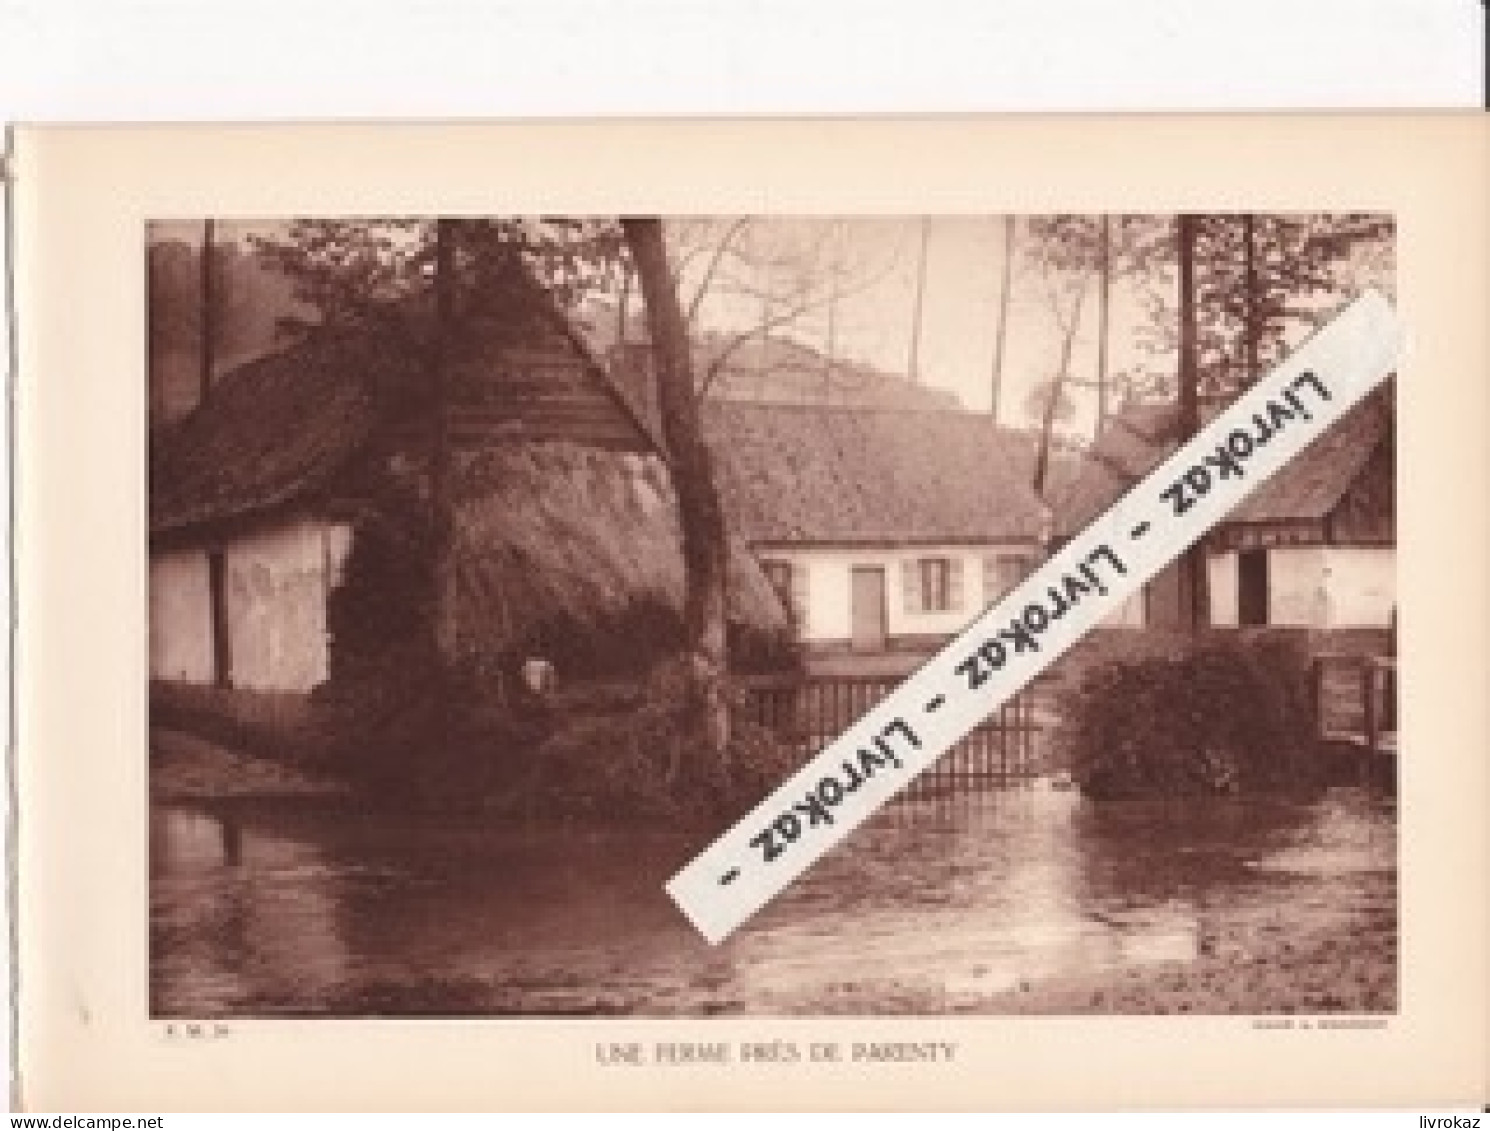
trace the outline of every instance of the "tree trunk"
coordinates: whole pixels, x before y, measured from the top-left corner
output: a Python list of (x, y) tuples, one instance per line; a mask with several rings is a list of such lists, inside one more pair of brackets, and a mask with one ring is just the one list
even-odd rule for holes
[(454, 242), (456, 221), (442, 218), (436, 221), (434, 256), (434, 322), (427, 353), (428, 379), (430, 387), (429, 486), (434, 598), (431, 646), (435, 693), (433, 742), (442, 749), (448, 740), (450, 705), (446, 678), (457, 649), (457, 619), (454, 586), (454, 519), (450, 488), (452, 458), (449, 437), (448, 357), (455, 316)]
[(1034, 492), (1043, 498), (1049, 466), (1049, 458), (1053, 435), (1054, 422), (1069, 376), (1071, 357), (1085, 299), (1086, 287), (1084, 282), (1074, 301), (1070, 321), (1063, 328), (1063, 332), (1058, 370), (1042, 414), (1041, 429), (1033, 481)]
[(1197, 313), (1195, 299), (1195, 260), (1198, 217), (1191, 215), (1181, 215), (1178, 219), (1178, 381), (1177, 397), (1178, 413), (1177, 429), (1181, 440), (1189, 439), (1199, 429), (1199, 370)]
[(1100, 439), (1109, 411), (1109, 382), (1108, 365), (1110, 322), (1109, 310), (1112, 275), (1111, 270), (1111, 241), (1110, 216), (1104, 213), (1101, 218), (1099, 258), (1099, 296), (1097, 338), (1097, 411), (1094, 435)]
[(216, 326), (218, 304), (217, 289), (217, 273), (215, 269), (215, 221), (207, 218), (204, 222), (200, 264), (201, 299), (200, 322), (200, 342), (198, 403), (205, 401), (213, 380), (214, 356), (217, 333)]
[(617, 346), (624, 348), (628, 339), (629, 302), (632, 283), (633, 272), (630, 263), (623, 263), (621, 267), (621, 287), (619, 299), (616, 333), (616, 342)]
[(923, 217), (920, 229), (920, 241), (913, 301), (913, 312), (907, 364), (907, 375), (911, 385), (921, 384), (920, 361), (920, 346), (924, 307), (924, 297), (930, 226), (930, 217)]
[(990, 412), (996, 425), (998, 420), (1001, 395), (1012, 283), (1012, 275), (1016, 234), (1015, 217), (1007, 214), (1004, 218), (1004, 256), (1002, 268), (992, 367)]
[[(1182, 213), (1177, 224), (1179, 341), (1177, 402), (1179, 442), (1186, 442), (1198, 432), (1200, 424), (1199, 372), (1199, 345), (1195, 285), (1196, 247), (1200, 217)], [(1206, 557), (1202, 541), (1185, 552), (1182, 575), (1188, 600), (1188, 620), (1191, 630), (1197, 630), (1208, 622)]]
[(1259, 319), (1258, 279), (1256, 265), (1256, 217), (1252, 214), (1245, 214), (1243, 218), (1244, 270), (1244, 368), (1243, 387), (1251, 387), (1258, 379), (1261, 330)]
[(727, 551), (725, 516), (715, 482), (711, 454), (703, 439), (685, 321), (668, 269), (661, 220), (654, 218), (629, 218), (622, 221), (643, 298), (656, 369), (659, 406), (663, 436), (669, 452), (672, 478), (678, 501), (686, 582), (684, 613), (684, 657), (689, 679), (689, 706), (713, 756), (722, 757), (729, 741), (730, 721), (727, 692), (726, 607)]

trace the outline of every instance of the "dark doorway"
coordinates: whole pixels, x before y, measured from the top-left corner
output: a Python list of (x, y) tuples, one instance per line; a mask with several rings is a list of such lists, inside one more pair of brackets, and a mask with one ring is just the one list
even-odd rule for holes
[(208, 578), (213, 657), (213, 684), (218, 687), (231, 687), (231, 656), (226, 594), (226, 569), (225, 556), (221, 550), (208, 552)]
[(1268, 621), (1269, 589), (1268, 551), (1263, 548), (1238, 552), (1238, 624), (1243, 625), (1266, 625)]

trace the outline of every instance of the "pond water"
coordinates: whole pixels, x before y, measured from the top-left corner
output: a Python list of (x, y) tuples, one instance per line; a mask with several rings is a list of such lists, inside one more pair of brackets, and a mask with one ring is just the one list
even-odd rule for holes
[(660, 886), (709, 834), (364, 815), (303, 809), (155, 807), (151, 819), (151, 990), (154, 1015), (201, 1018), (306, 1015), (606, 1015), (890, 1013), (977, 1008), (1006, 992), (1102, 972), (1240, 956), (1278, 936), (1347, 939), (1366, 916), (1395, 923), (1396, 811), (1390, 795), (1342, 788), (1309, 798), (1095, 803), (1074, 792), (1034, 786), (895, 807), (862, 828), (721, 946), (707, 946), (675, 909)]

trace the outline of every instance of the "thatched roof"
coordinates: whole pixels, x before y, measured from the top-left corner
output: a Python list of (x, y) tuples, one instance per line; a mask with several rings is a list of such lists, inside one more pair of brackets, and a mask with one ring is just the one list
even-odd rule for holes
[(1374, 396), (1362, 401), (1290, 463), (1243, 501), (1227, 520), (1234, 523), (1269, 522), (1296, 519), (1323, 519), (1330, 515), (1364, 471), (1379, 446), (1394, 433), (1393, 408), (1387, 396)]
[(1039, 539), (1046, 509), (1030, 487), (1035, 447), (1029, 435), (1000, 428), (986, 415), (959, 411), (877, 409), (719, 402), (705, 405), (705, 428), (718, 465), (721, 489), (734, 529), (751, 544), (840, 544), (966, 542)]
[[(150, 476), (150, 534), (172, 534), (198, 525), (242, 519), (308, 498), (328, 485), (366, 445), (380, 426), (406, 417), (412, 398), (428, 388), (426, 354), (410, 324), (420, 317), (419, 311), (394, 310), (386, 323), (313, 333), (301, 341), (220, 375), (201, 404), (153, 440)], [(551, 307), (552, 331), (544, 339), (529, 324), (516, 335), (495, 316), (475, 315), (464, 320), (452, 352), (451, 394), (475, 405), (493, 397), (515, 417), (536, 407), (562, 435), (597, 426), (597, 413), (570, 396), (574, 380), (592, 391), (592, 398), (616, 417), (609, 428), (635, 437), (634, 447), (656, 447), (655, 439), (578, 335), (566, 333), (563, 313)], [(505, 374), (501, 356), (521, 357), (526, 344), (558, 352), (569, 351), (577, 374), (566, 387), (552, 371), (536, 378), (519, 365)]]
[(234, 369), (212, 386), (205, 400), (157, 441), (150, 467), (149, 527), (153, 536), (200, 524), (243, 518), (298, 500), (324, 487), (366, 442), (379, 421), (378, 376), (398, 377), (397, 370), (412, 364), (360, 337), (327, 335)]
[[(492, 445), (467, 456), (458, 475), (455, 560), (460, 650), (478, 652), (521, 641), (560, 611), (566, 622), (580, 627), (610, 625), (634, 603), (651, 599), (676, 610), (683, 606), (684, 572), (676, 503), (667, 473), (658, 457), (605, 451), (567, 443)], [(743, 545), (732, 542), (728, 583), (728, 619), (763, 632), (786, 628), (783, 605)]]
[[(1227, 519), (1228, 524), (1324, 519), (1333, 511), (1394, 427), (1390, 386), (1362, 401), (1248, 497)], [(1057, 529), (1063, 535), (1075, 535), (1178, 447), (1177, 410), (1172, 404), (1140, 404), (1127, 406), (1109, 420), (1101, 438), (1087, 452), (1081, 470), (1055, 499)], [(1218, 406), (1207, 409), (1207, 418), (1216, 415)]]

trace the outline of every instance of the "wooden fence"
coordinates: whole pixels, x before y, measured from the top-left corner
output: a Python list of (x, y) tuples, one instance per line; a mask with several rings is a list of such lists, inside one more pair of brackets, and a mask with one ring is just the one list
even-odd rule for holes
[[(806, 758), (834, 739), (899, 684), (899, 679), (815, 675), (796, 679), (754, 679), (745, 682), (743, 718), (772, 731)], [(1027, 689), (1002, 707), (922, 773), (901, 796), (910, 799), (951, 792), (968, 792), (1031, 779), (1045, 771), (1041, 732), (1049, 726), (1035, 706), (1035, 692)]]

